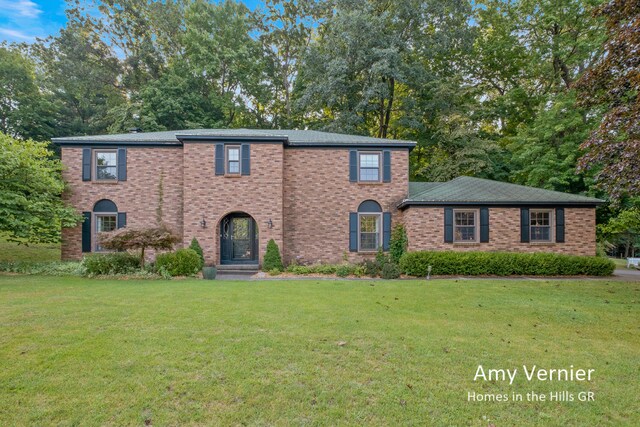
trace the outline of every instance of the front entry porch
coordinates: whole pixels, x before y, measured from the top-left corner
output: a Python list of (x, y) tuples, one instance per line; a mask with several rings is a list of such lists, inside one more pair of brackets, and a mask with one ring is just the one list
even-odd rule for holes
[(243, 212), (234, 212), (227, 215), (221, 220), (219, 229), (220, 237), (220, 265), (253, 265), (257, 266), (259, 261), (258, 238), (258, 229), (256, 221), (248, 214)]

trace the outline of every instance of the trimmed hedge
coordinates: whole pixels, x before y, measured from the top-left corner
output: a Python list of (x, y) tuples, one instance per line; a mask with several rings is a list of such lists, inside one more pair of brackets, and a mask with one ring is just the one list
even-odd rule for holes
[(82, 261), (82, 265), (85, 270), (87, 275), (112, 275), (133, 273), (140, 270), (140, 260), (138, 256), (125, 252), (111, 252), (113, 253), (91, 254), (85, 255)]
[(616, 265), (611, 261), (605, 258), (593, 256), (577, 256), (548, 253), (514, 253), (492, 252), (422, 251), (405, 253), (400, 260), (400, 269), (404, 274), (421, 277), (427, 275), (428, 265), (432, 266), (431, 275), (493, 275), (504, 276), (515, 275), (538, 276), (560, 276), (564, 275), (575, 276), (581, 275), (592, 276), (607, 276), (612, 274)]
[(157, 271), (166, 271), (171, 276), (192, 276), (199, 272), (203, 266), (202, 260), (196, 251), (192, 249), (187, 248), (183, 249), (179, 249), (175, 252), (160, 254), (156, 256), (155, 267)]
[(271, 272), (272, 270), (283, 271), (284, 269), (278, 245), (274, 240), (275, 239), (270, 239), (268, 242), (265, 255), (263, 259), (262, 269), (267, 272)]

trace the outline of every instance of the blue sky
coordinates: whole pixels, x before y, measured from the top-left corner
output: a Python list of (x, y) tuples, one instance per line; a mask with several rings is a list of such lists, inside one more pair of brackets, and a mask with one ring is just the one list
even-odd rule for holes
[(66, 20), (64, 12), (65, 4), (63, 0), (48, 1), (42, 0), (0, 0), (0, 41), (17, 42), (34, 42), (36, 37), (45, 37), (56, 33), (64, 24)]
[[(0, 42), (4, 41), (11, 42), (25, 42), (30, 43), (34, 41), (36, 37), (44, 38), (50, 35), (55, 35), (66, 22), (66, 18), (64, 12), (66, 5), (65, 0), (0, 0)], [(252, 10), (262, 2), (258, 0), (248, 0), (243, 2)]]

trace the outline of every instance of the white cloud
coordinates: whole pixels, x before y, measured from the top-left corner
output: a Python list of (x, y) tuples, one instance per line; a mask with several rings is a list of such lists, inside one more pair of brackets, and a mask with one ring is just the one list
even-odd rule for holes
[(35, 37), (26, 34), (18, 30), (15, 30), (7, 28), (0, 28), (0, 34), (13, 39), (30, 40), (32, 41), (35, 40)]
[(43, 12), (35, 2), (28, 0), (0, 0), (0, 11), (4, 14), (10, 16), (28, 18), (36, 18)]

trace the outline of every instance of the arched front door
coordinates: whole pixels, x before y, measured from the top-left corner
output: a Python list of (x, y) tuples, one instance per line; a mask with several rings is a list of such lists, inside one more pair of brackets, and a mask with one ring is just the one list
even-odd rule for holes
[(245, 213), (237, 212), (228, 215), (223, 218), (220, 224), (220, 243), (221, 253), (220, 260), (221, 264), (258, 264), (258, 233), (257, 224), (251, 216)]

